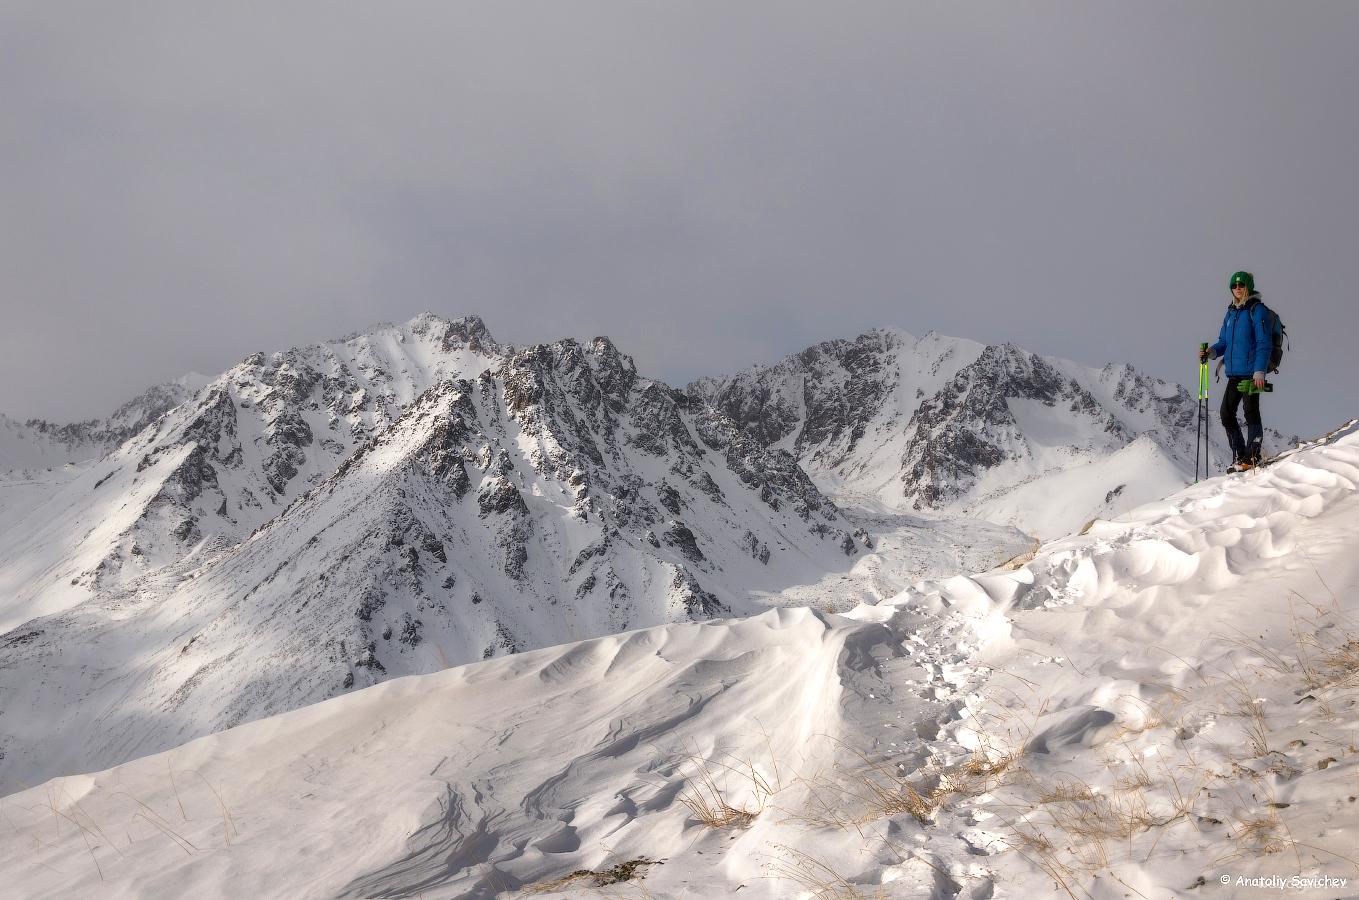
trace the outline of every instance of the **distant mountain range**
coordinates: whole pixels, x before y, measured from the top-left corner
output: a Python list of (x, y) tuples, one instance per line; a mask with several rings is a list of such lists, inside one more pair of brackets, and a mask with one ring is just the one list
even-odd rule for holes
[(30, 419), (21, 423), (0, 414), (0, 469), (41, 468), (100, 457), (139, 433), (169, 410), (194, 397), (210, 380), (204, 376), (191, 373), (174, 381), (154, 386), (121, 406), (105, 419), (60, 425), (40, 419)]

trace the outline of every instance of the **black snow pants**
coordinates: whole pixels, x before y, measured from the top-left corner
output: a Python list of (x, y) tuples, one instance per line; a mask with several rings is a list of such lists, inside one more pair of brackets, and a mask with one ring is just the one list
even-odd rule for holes
[[(1263, 429), (1260, 411), (1260, 393), (1243, 394), (1237, 387), (1239, 383), (1251, 379), (1236, 377), (1228, 379), (1220, 408), (1220, 416), (1235, 461), (1251, 460), (1258, 461), (1261, 457)], [(1243, 399), (1247, 433), (1244, 441), (1237, 417), (1237, 410)]]

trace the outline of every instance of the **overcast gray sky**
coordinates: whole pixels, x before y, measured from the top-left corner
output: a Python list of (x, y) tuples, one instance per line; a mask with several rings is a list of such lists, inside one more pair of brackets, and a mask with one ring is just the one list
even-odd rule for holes
[(774, 360), (813, 343), (883, 325), (999, 341), (1096, 365), (1117, 360), (1192, 385), (1196, 342), (1217, 335), (1232, 270), (1248, 267), (1288, 324), (1293, 347), (1265, 409), (1267, 424), (1308, 434), (1355, 414), (1359, 227), (1359, 3), (592, 3), (100, 3), (0, 0), (0, 413), (65, 420), (101, 415), (146, 386), (192, 369), (214, 375), (254, 350), (278, 350), (421, 312), (482, 315), (497, 338), (519, 342), (608, 333), (647, 373), (676, 383)]

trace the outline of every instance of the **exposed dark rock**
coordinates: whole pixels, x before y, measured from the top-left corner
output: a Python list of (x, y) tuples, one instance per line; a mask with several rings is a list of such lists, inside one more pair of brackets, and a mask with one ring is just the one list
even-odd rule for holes
[(593, 574), (589, 574), (578, 587), (575, 593), (576, 599), (580, 600), (593, 591), (597, 583), (597, 577)]
[(207, 453), (201, 444), (195, 446), (175, 470), (168, 476), (161, 494), (183, 503), (188, 503), (198, 498), (205, 489), (218, 489), (218, 481), (215, 469), (207, 461)]
[(677, 391), (659, 383), (651, 382), (639, 393), (634, 402), (633, 413), (636, 430), (629, 439), (629, 443), (647, 453), (658, 456), (664, 456), (672, 450), (676, 452), (701, 453), (685, 424), (680, 411), (681, 395)]
[(306, 461), (305, 453), (289, 443), (280, 447), (264, 461), (263, 470), (267, 482), (271, 490), (278, 496), (285, 495), (288, 482), (298, 474), (299, 469)]
[(579, 552), (568, 570), (567, 577), (571, 577), (593, 558), (602, 558), (606, 556), (610, 547), (610, 542), (607, 537), (588, 545)]
[(744, 535), (741, 542), (741, 547), (755, 559), (761, 563), (767, 565), (770, 558), (770, 552), (768, 546), (757, 538), (753, 533), (747, 530)]
[(354, 662), (354, 666), (358, 668), (366, 668), (372, 671), (385, 674), (386, 669), (376, 655), (376, 643), (370, 642), (360, 653), (358, 657)]
[(703, 562), (705, 558), (692, 531), (682, 523), (677, 523), (665, 532), (664, 539), (667, 544), (677, 549), (689, 560), (696, 563)]
[(656, 489), (661, 505), (673, 515), (680, 515), (685, 505), (677, 490), (663, 479)]
[(528, 509), (517, 487), (502, 475), (484, 480), (478, 495), (478, 503), (482, 518), (494, 514), (501, 515), (505, 514), (528, 515)]
[(371, 587), (364, 590), (361, 596), (359, 605), (356, 611), (356, 617), (363, 621), (370, 621), (374, 613), (386, 605), (386, 594), (376, 587)]
[(420, 548), (431, 555), (441, 563), (447, 564), (447, 556), (445, 548), (442, 542), (437, 539), (434, 535), (426, 531), (420, 538)]
[(177, 524), (171, 532), (172, 536), (178, 541), (182, 543), (196, 543), (201, 537), (198, 527), (198, 520), (194, 517), (190, 516)]
[(504, 552), (503, 567), (505, 573), (515, 580), (521, 580), (524, 576), (524, 567), (528, 560), (527, 542), (532, 531), (531, 522), (521, 521), (508, 528), (502, 530), (498, 536), (497, 542)]
[(399, 642), (410, 647), (414, 647), (419, 644), (422, 639), (421, 632), (423, 625), (422, 621), (414, 618), (406, 614), (403, 621), (402, 631), (399, 638)]
[(497, 355), (501, 352), (501, 347), (493, 340), (481, 317), (470, 315), (444, 323), (440, 346), (445, 351), (450, 351), (462, 346), (472, 351), (492, 356)]
[(688, 572), (682, 569), (677, 569), (671, 585), (673, 594), (691, 618), (710, 618), (729, 611), (715, 596), (701, 587)]
[(688, 479), (690, 484), (716, 502), (724, 503), (724, 495), (719, 485), (714, 481), (709, 472), (705, 470), (699, 472)]

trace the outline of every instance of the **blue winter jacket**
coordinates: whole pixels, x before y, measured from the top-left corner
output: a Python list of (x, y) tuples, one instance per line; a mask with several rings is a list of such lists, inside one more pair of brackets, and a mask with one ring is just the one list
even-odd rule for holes
[(1258, 373), (1265, 374), (1268, 365), (1273, 339), (1265, 307), (1258, 293), (1252, 293), (1244, 304), (1239, 308), (1233, 303), (1228, 306), (1218, 341), (1210, 348), (1213, 358), (1225, 357), (1225, 368), (1228, 378), (1246, 378)]

